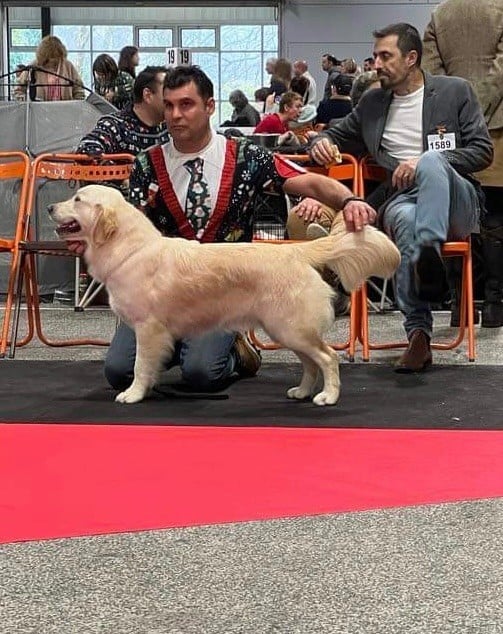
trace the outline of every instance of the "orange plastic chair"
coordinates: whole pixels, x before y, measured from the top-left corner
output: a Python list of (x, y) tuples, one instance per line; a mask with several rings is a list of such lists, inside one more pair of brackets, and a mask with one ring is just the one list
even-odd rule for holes
[[(467, 332), (468, 345), (467, 354), (469, 361), (474, 362), (476, 357), (475, 344), (475, 332), (473, 310), (473, 277), (471, 239), (447, 242), (442, 246), (442, 257), (462, 257), (462, 271), (460, 309), (460, 325), (456, 336), (453, 340), (446, 342), (431, 342), (432, 349), (449, 350), (456, 348), (463, 343)], [(376, 343), (370, 342), (368, 314), (367, 290), (366, 285), (361, 289), (360, 300), (361, 329), (359, 338), (362, 345), (362, 357), (364, 361), (369, 361), (371, 350), (406, 348), (409, 342), (401, 341)], [(375, 163), (373, 159), (367, 156), (362, 158), (359, 163), (359, 183), (361, 195), (365, 196), (365, 183), (369, 180), (383, 181), (387, 176), (385, 170)]]
[(24, 219), (24, 234), (18, 245), (20, 256), (16, 266), (11, 269), (11, 275), (14, 281), (9, 302), (15, 300), (15, 306), (10, 343), (9, 357), (13, 358), (15, 353), (22, 295), (23, 281), (26, 277), (26, 299), (29, 325), (32, 319), (35, 327), (28, 332), (29, 341), (36, 334), (40, 341), (47, 345), (56, 347), (82, 345), (94, 345), (105, 346), (110, 342), (100, 339), (77, 339), (53, 340), (46, 337), (42, 329), (35, 255), (42, 255), (76, 257), (72, 252), (68, 251), (66, 241), (37, 241), (32, 239), (33, 234), (31, 223), (36, 206), (37, 194), (41, 181), (68, 181), (77, 188), (82, 180), (87, 183), (105, 183), (113, 181), (123, 181), (128, 179), (134, 162), (134, 156), (129, 154), (112, 154), (99, 156), (100, 164), (96, 164), (96, 158), (85, 155), (44, 153), (40, 155), (33, 161), (30, 173), (29, 186)]
[[(358, 163), (352, 155), (346, 154), (342, 154), (343, 163), (329, 167), (304, 165), (312, 160), (309, 155), (280, 155), (284, 158), (302, 164), (309, 171), (323, 174), (338, 180), (347, 181), (351, 190), (356, 193), (358, 192)], [(339, 351), (347, 350), (348, 359), (354, 362), (356, 345), (361, 329), (361, 318), (360, 309), (361, 303), (359, 291), (356, 291), (351, 294), (351, 302), (348, 340), (342, 343), (328, 343), (332, 348)], [(250, 330), (248, 335), (254, 345), (263, 350), (274, 350), (282, 347), (276, 342), (264, 342), (259, 339), (254, 331)], [(294, 240), (254, 240), (254, 242), (267, 242), (272, 243), (285, 244), (300, 241)]]
[[(30, 161), (25, 153), (18, 151), (0, 151), (0, 181), (12, 182), (14, 187), (18, 188), (16, 207), (12, 216), (12, 222), (8, 223), (6, 217), (7, 213), (3, 213), (4, 226), (9, 225), (8, 235), (0, 235), (0, 252), (10, 255), (6, 303), (2, 322), (0, 346), (0, 357), (4, 357), (8, 343), (8, 337), (13, 301), (13, 291), (15, 280), (13, 272), (17, 270), (19, 258), (19, 250), (18, 246), (25, 233), (25, 217), (28, 194), (30, 167)], [(28, 335), (23, 341), (18, 342), (18, 346), (25, 345), (29, 339)], [(31, 321), (28, 327), (33, 328), (33, 324)]]

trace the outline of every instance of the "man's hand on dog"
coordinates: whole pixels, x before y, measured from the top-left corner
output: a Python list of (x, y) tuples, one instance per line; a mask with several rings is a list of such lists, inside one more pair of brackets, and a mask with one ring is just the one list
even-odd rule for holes
[[(372, 207), (362, 200), (355, 200), (347, 203), (342, 211), (346, 225), (347, 231), (361, 231), (366, 225), (374, 223), (376, 218), (376, 212)], [(323, 209), (323, 205), (313, 198), (306, 197), (299, 203), (292, 208), (291, 212), (295, 213), (307, 224), (319, 220), (322, 214)]]
[(352, 200), (346, 204), (342, 211), (348, 231), (360, 231), (367, 225), (374, 224), (377, 214), (374, 208), (364, 201), (362, 200)]

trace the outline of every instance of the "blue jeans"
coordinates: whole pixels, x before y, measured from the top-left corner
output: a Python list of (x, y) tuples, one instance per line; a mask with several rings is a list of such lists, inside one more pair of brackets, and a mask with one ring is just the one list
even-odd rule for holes
[(383, 222), (385, 230), (394, 241), (401, 253), (401, 263), (396, 274), (396, 298), (399, 309), (405, 316), (404, 325), (408, 338), (415, 329), (421, 329), (431, 338), (433, 320), (429, 303), (419, 300), (413, 282), (412, 267), (417, 259), (422, 245), (432, 243), (440, 247), (446, 240), (457, 240), (466, 238), (477, 228), (480, 211), (475, 187), (455, 171), (440, 152), (427, 151), (421, 156), (416, 169), (415, 184), (413, 188), (395, 196), (385, 208)]
[[(233, 350), (236, 334), (229, 332), (214, 332), (202, 336), (184, 340), (177, 342), (173, 356), (165, 365), (166, 370), (179, 364), (184, 381), (196, 391), (211, 391), (221, 389), (234, 371), (236, 366), (236, 360)], [(104, 372), (107, 380), (114, 389), (124, 390), (132, 383), (134, 372), (134, 366), (136, 355), (136, 340), (134, 331), (122, 322), (118, 328), (108, 350), (105, 362)]]

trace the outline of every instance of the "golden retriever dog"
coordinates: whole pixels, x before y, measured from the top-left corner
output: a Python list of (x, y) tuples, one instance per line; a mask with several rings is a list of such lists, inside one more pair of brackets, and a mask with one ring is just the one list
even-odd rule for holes
[(299, 385), (286, 391), (289, 399), (305, 399), (313, 396), (319, 371), (323, 380), (322, 390), (312, 398), (316, 405), (334, 405), (338, 400), (340, 388), (338, 356), (322, 339), (323, 332), (333, 319), (331, 303), (333, 291), (317, 272), (326, 265), (339, 276), (344, 287), (349, 291), (359, 287), (369, 276), (390, 277), (401, 261), (398, 250), (385, 234), (369, 226), (359, 233), (348, 232), (343, 228), (329, 236), (308, 242), (280, 244), (254, 243), (218, 243), (204, 244), (179, 238), (165, 238), (144, 215), (126, 201), (117, 189), (99, 185), (89, 185), (79, 189), (70, 200), (48, 206), (60, 237), (87, 242), (84, 256), (92, 277), (107, 286), (111, 309), (135, 331), (137, 345), (133, 383), (115, 398), (121, 403), (140, 402), (155, 384), (163, 363), (172, 353), (177, 340), (215, 330), (242, 331), (260, 326), (274, 340), (297, 354), (303, 364), (303, 375)]

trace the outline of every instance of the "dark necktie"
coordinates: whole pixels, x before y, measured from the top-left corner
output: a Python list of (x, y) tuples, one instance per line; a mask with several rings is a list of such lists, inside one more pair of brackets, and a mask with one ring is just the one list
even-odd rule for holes
[(203, 177), (203, 158), (198, 158), (184, 162), (184, 166), (190, 174), (190, 179), (187, 192), (185, 211), (186, 215), (192, 226), (196, 234), (197, 238), (201, 238), (211, 213), (209, 192), (207, 183)]

